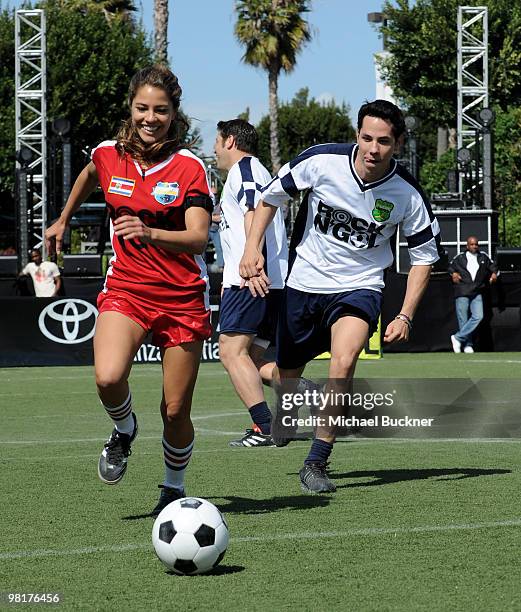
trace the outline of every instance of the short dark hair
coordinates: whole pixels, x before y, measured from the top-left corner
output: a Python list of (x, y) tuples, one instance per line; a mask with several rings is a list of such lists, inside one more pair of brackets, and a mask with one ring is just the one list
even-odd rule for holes
[(371, 102), (367, 102), (360, 107), (358, 114), (357, 127), (359, 132), (361, 129), (364, 117), (368, 116), (380, 118), (391, 123), (394, 137), (397, 139), (405, 132), (405, 124), (403, 115), (400, 109), (394, 104), (386, 100), (378, 99)]
[(235, 138), (236, 145), (239, 150), (256, 156), (258, 149), (258, 135), (254, 126), (242, 119), (234, 119), (226, 121), (219, 121), (217, 124), (217, 129), (224, 140), (231, 136)]

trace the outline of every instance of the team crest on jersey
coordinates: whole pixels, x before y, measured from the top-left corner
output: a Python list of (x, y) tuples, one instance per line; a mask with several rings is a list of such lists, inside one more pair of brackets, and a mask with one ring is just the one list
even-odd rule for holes
[(375, 206), (372, 211), (372, 215), (374, 219), (378, 222), (384, 222), (388, 220), (392, 211), (394, 208), (394, 204), (390, 202), (383, 200), (379, 198), (375, 202)]
[(163, 182), (159, 181), (154, 187), (151, 193), (154, 197), (157, 202), (163, 205), (166, 205), (170, 204), (176, 200), (179, 194), (179, 184), (176, 182)]
[(108, 193), (120, 195), (127, 197), (131, 197), (135, 187), (135, 180), (130, 179), (116, 176), (112, 176), (109, 184)]

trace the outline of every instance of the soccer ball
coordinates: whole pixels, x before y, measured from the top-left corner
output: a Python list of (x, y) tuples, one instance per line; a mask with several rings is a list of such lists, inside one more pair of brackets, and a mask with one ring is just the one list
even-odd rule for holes
[(228, 526), (221, 512), (211, 503), (204, 499), (192, 497), (186, 497), (173, 502), (164, 508), (155, 520), (152, 533), (152, 541), (157, 555), (166, 567), (178, 574), (187, 575), (206, 573), (216, 567), (223, 557), (227, 548), (229, 539)]

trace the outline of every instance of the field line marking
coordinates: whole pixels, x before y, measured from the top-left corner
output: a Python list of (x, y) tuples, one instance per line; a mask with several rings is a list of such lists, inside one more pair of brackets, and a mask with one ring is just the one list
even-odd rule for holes
[(516, 527), (521, 526), (521, 518), (508, 520), (479, 523), (456, 524), (408, 527), (372, 528), (353, 528), (348, 530), (319, 532), (304, 532), (291, 534), (275, 534), (272, 536), (250, 536), (235, 538), (231, 538), (231, 541), (244, 542), (254, 541), (287, 540), (300, 540), (324, 538), (333, 538), (357, 536), (369, 536), (407, 534), (437, 532), (459, 531), (506, 527)]
[[(411, 527), (370, 528), (355, 528), (339, 531), (288, 533), (259, 536), (234, 537), (230, 538), (230, 543), (264, 542), (290, 540), (312, 540), (324, 538), (338, 538), (358, 536), (373, 536), (407, 534), (419, 534), (437, 532), (464, 531), (508, 527), (521, 527), (521, 518), (507, 520), (476, 523), (437, 525), (430, 525)], [(127, 544), (103, 546), (95, 546), (72, 549), (47, 549), (28, 551), (23, 550), (0, 553), (0, 560), (10, 560), (45, 557), (50, 556), (76, 556), (95, 553), (109, 553), (151, 549), (151, 543), (137, 543), (133, 544)]]
[[(56, 444), (82, 443), (93, 442), (105, 442), (108, 438), (107, 437), (93, 438), (70, 439), (52, 440), (39, 440), (17, 441), (0, 441), (0, 445), (34, 445), (47, 444), (51, 445)], [(195, 427), (194, 430), (202, 434), (223, 435), (240, 435), (245, 433), (240, 431), (228, 432), (219, 430), (205, 429)], [(161, 434), (159, 433), (154, 436), (147, 436), (139, 435), (138, 442), (144, 440), (161, 440)]]
[[(57, 455), (43, 456), (39, 455), (34, 457), (27, 458), (25, 455), (21, 457), (19, 456), (1, 457), (0, 462), (30, 462), (48, 460), (54, 461), (95, 458), (99, 458), (99, 452), (97, 453), (92, 453), (76, 455)], [(218, 453), (222, 455), (223, 451), (236, 453), (243, 451), (240, 449), (232, 449), (226, 445), (216, 449), (194, 449), (191, 454), (210, 453)], [(260, 452), (269, 452), (284, 453), (293, 450), (302, 450), (302, 445), (294, 444), (286, 447), (282, 450), (276, 447), (266, 447), (269, 449)], [(162, 456), (161, 451), (140, 451), (136, 452), (136, 456)], [(160, 442), (160, 436), (153, 439)], [(234, 435), (241, 435), (241, 433), (234, 432)]]
[[(53, 376), (37, 376), (31, 377), (31, 381), (40, 381), (49, 380), (53, 381), (58, 380), (76, 380), (81, 379), (90, 380), (94, 380), (94, 374), (92, 373), (79, 372), (77, 375), (63, 375), (57, 374)], [(160, 364), (157, 364), (157, 368), (141, 372), (133, 371), (130, 375), (130, 381), (134, 378), (141, 378), (153, 376), (162, 377)], [(227, 374), (223, 367), (222, 371), (202, 371), (197, 380), (199, 380), (205, 377), (220, 377), (227, 378)], [(15, 377), (11, 376), (10, 378), (5, 378), (5, 382), (15, 382)], [(4, 379), (4, 375), (0, 371), (0, 380)], [(15, 374), (27, 373), (22, 371)]]
[[(521, 438), (442, 438), (438, 439), (422, 438), (380, 438), (376, 439), (368, 438), (340, 437), (338, 441), (345, 440), (358, 447), (385, 443), (397, 445), (399, 444), (424, 443), (469, 443), (473, 444), (477, 443), (498, 444), (517, 444), (521, 443)], [(15, 446), (16, 445), (62, 444), (77, 443), (100, 442), (106, 441), (107, 437), (100, 437), (98, 438), (89, 438), (50, 440), (0, 440), (0, 446), (5, 445)], [(195, 432), (206, 435), (240, 436), (245, 431), (226, 431), (195, 427)], [(138, 440), (157, 440), (162, 436), (159, 432), (156, 436), (148, 436), (140, 435)]]
[[(0, 440), (0, 445), (10, 445), (53, 444), (71, 443), (82, 442), (93, 442), (106, 441), (106, 437), (100, 438), (61, 439), (57, 440)], [(239, 409), (233, 412), (224, 412), (205, 415), (192, 416), (192, 421), (200, 421), (224, 417), (239, 416), (244, 416), (244, 412)], [(205, 433), (212, 432), (217, 434), (230, 435), (237, 435), (241, 432), (224, 432), (217, 430), (199, 429), (199, 431)], [(139, 439), (143, 440), (150, 439), (157, 439), (157, 436), (139, 436)]]

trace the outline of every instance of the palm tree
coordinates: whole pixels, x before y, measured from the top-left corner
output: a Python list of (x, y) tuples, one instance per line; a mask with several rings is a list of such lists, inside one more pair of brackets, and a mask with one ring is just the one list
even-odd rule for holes
[(133, 0), (60, 0), (61, 4), (68, 8), (74, 9), (75, 8), (80, 11), (85, 11), (90, 10), (103, 12), (104, 15), (108, 22), (116, 18), (131, 22), (132, 20), (131, 13), (137, 11)]
[(169, 14), (168, 7), (168, 0), (154, 0), (154, 38), (156, 61), (167, 66), (168, 64), (168, 58), (167, 49), (168, 39), (167, 34)]
[(273, 172), (277, 172), (281, 168), (278, 135), (278, 78), (281, 70), (287, 73), (291, 72), (296, 64), (296, 56), (311, 38), (310, 26), (303, 16), (310, 8), (310, 0), (236, 0), (237, 21), (235, 27), (235, 36), (246, 48), (242, 59), (245, 63), (262, 68), (268, 72), (270, 129), (270, 148)]

